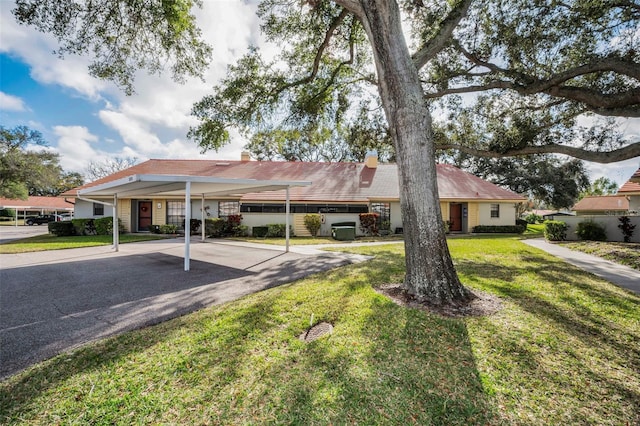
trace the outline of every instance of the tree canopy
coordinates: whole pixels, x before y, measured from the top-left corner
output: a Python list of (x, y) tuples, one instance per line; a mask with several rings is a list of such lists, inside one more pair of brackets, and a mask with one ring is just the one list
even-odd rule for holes
[(29, 195), (44, 196), (56, 196), (69, 189), (83, 184), (83, 177), (78, 173), (64, 171), (59, 164), (59, 154), (41, 148), (47, 145), (40, 132), (32, 130), (25, 126), (20, 126), (10, 129), (0, 126), (0, 197), (15, 199), (26, 199)]

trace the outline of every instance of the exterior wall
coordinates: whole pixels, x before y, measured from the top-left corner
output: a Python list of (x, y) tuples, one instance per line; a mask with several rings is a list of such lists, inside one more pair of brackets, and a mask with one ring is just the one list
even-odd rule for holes
[(402, 213), (400, 205), (400, 202), (390, 202), (391, 216), (391, 231), (394, 232), (396, 228), (403, 228)]
[(450, 203), (448, 202), (444, 202), (440, 201), (440, 207), (443, 220), (444, 221), (448, 221), (450, 217)]
[(472, 202), (467, 203), (468, 210), (467, 225), (469, 231), (474, 227), (480, 224), (479, 203)]
[[(286, 214), (280, 213), (241, 213), (243, 218), (241, 224), (248, 226), (250, 236), (252, 231), (252, 227), (257, 226), (265, 226), (269, 224), (282, 224), (286, 223)], [(294, 222), (293, 213), (289, 215), (290, 226), (293, 227)]]
[(119, 218), (124, 226), (126, 232), (131, 232), (132, 227), (131, 220), (131, 199), (123, 199), (118, 201), (118, 210), (117, 214)]
[[(204, 200), (205, 214), (205, 219), (210, 219), (218, 217), (218, 201), (214, 200), (206, 199)], [(202, 199), (192, 199), (191, 204), (191, 219), (202, 219)]]
[[(624, 239), (621, 231), (618, 227), (619, 223), (620, 223), (617, 216), (566, 216), (562, 217), (557, 217), (557, 220), (565, 222), (569, 226), (567, 231), (566, 240), (573, 241), (579, 240), (576, 234), (577, 225), (582, 222), (591, 220), (605, 227), (608, 242), (609, 241), (622, 242)], [(630, 242), (640, 242), (640, 216), (629, 216), (631, 220), (631, 224), (635, 224), (636, 228)]]
[(76, 202), (74, 210), (74, 218), (93, 218), (93, 203), (77, 199), (76, 198)]
[[(514, 203), (495, 203), (487, 202), (478, 204), (478, 225), (499, 226), (515, 225), (516, 210)], [(500, 218), (491, 218), (491, 204), (499, 204), (500, 208)]]
[(152, 225), (166, 225), (166, 201), (168, 200), (162, 199), (152, 199)]
[(640, 194), (638, 195), (630, 195), (629, 198), (629, 210), (635, 214), (640, 214)]

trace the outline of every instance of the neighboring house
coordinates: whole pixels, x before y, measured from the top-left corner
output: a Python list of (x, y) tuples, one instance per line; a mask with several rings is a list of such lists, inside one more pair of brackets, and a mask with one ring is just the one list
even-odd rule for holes
[(628, 200), (629, 204), (628, 211), (629, 209), (629, 214), (636, 215), (640, 214), (640, 170), (639, 168), (623, 186), (618, 189), (617, 195), (621, 196), (625, 196)]
[(618, 216), (629, 215), (629, 201), (627, 197), (623, 195), (609, 195), (607, 196), (586, 196), (575, 205), (572, 209), (577, 216), (591, 216), (595, 215)]
[[(323, 221), (320, 235), (329, 235), (332, 223), (348, 221), (358, 222), (359, 213), (375, 212), (380, 214), (380, 220), (389, 222), (391, 231), (402, 229), (397, 168), (395, 164), (378, 164), (377, 157), (369, 156), (364, 163), (279, 162), (263, 161), (249, 161), (246, 154), (241, 161), (205, 160), (150, 160), (62, 194), (66, 197), (76, 197), (77, 191), (136, 175), (193, 176), (232, 179), (244, 179), (292, 181), (311, 181), (311, 186), (295, 187), (290, 188), (290, 220), (296, 236), (309, 235), (303, 221), (306, 213), (321, 213)], [(513, 192), (499, 187), (450, 165), (439, 164), (437, 168), (440, 200), (443, 218), (451, 222), (451, 232), (469, 232), (476, 225), (515, 225), (516, 204), (526, 202), (524, 198)], [(223, 217), (233, 214), (243, 214), (243, 224), (249, 227), (285, 222), (285, 191), (270, 191), (223, 197), (201, 200), (196, 193), (191, 200), (191, 217), (198, 219), (202, 217), (202, 208), (208, 218)], [(137, 194), (134, 198), (118, 194), (118, 215), (129, 232), (146, 232), (151, 225), (175, 224), (181, 227), (186, 211), (184, 198), (159, 198)], [(112, 215), (111, 210), (99, 203), (76, 199), (75, 216), (79, 218), (96, 218)]]
[(16, 211), (16, 215), (18, 218), (33, 215), (46, 214), (44, 213), (55, 214), (73, 212), (74, 206), (72, 203), (68, 202), (61, 198), (56, 197), (30, 196), (25, 200), (0, 198), (0, 210), (7, 209)]
[(522, 215), (525, 217), (530, 213), (535, 214), (539, 216), (544, 220), (555, 220), (555, 217), (560, 216), (573, 216), (574, 214), (570, 212), (554, 210), (546, 210), (533, 210), (530, 212), (526, 212)]

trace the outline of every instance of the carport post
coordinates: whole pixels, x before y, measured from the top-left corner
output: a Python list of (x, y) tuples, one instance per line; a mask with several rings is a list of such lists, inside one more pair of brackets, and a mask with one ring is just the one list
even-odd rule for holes
[(191, 182), (187, 180), (185, 187), (185, 227), (184, 231), (185, 237), (185, 243), (184, 266), (184, 271), (190, 271), (190, 230), (191, 208)]
[(18, 209), (16, 206), (15, 211), (15, 227), (19, 226), (18, 225)]
[(205, 200), (205, 195), (203, 192), (201, 199), (201, 239), (204, 243), (205, 239), (205, 210), (204, 206)]
[(285, 222), (286, 230), (285, 228), (286, 243), (286, 247), (285, 251), (289, 253), (290, 225), (289, 226), (290, 218), (290, 186), (287, 186), (286, 191), (286, 204), (285, 211), (286, 217)]
[(113, 247), (114, 251), (119, 252), (119, 225), (117, 211), (117, 203), (118, 201), (117, 194), (114, 194), (113, 207), (112, 213), (113, 217), (112, 227), (113, 239)]

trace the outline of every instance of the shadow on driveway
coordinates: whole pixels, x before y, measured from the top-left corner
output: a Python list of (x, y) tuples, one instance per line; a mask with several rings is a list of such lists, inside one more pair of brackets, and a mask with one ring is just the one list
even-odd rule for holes
[(59, 258), (49, 263), (45, 261), (34, 264), (19, 264), (0, 268), (0, 378), (5, 378), (35, 363), (93, 340), (157, 323), (215, 304), (225, 303), (255, 292), (287, 283), (309, 275), (353, 262), (353, 258), (336, 253), (308, 255), (242, 247), (220, 247), (215, 244), (194, 245), (190, 272), (184, 272), (180, 246), (156, 248), (152, 245), (140, 244), (141, 250), (123, 254), (103, 253), (96, 256), (74, 257), (70, 250), (68, 260), (60, 259), (60, 252), (51, 256)]

